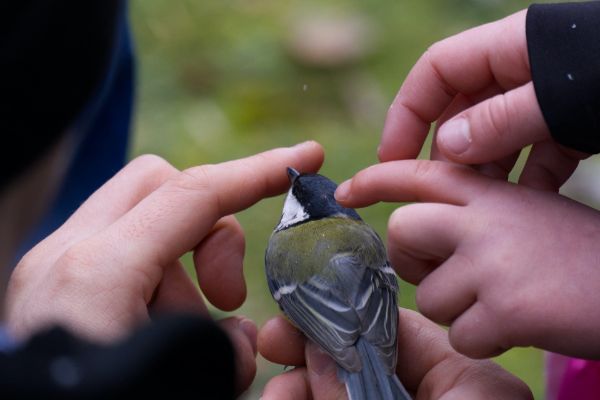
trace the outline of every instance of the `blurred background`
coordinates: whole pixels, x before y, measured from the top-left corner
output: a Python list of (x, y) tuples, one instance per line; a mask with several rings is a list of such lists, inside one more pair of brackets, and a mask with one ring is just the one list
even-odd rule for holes
[[(185, 0), (132, 0), (130, 10), (138, 60), (137, 101), (132, 154), (156, 153), (180, 168), (203, 163), (214, 163), (248, 155), (278, 146), (287, 146), (309, 139), (318, 140), (327, 150), (322, 173), (339, 182), (361, 169), (376, 162), (376, 150), (386, 111), (409, 69), (428, 46), (438, 40), (473, 26), (498, 19), (528, 6), (528, 2), (509, 0), (224, 0), (215, 1)], [(283, 200), (280, 195), (237, 215), (247, 235), (245, 274), (248, 285), (248, 300), (238, 313), (248, 315), (260, 325), (279, 311), (266, 286), (263, 267), (264, 250), (272, 229), (278, 221)], [(496, 360), (527, 382), (538, 400), (543, 398), (543, 353), (534, 349), (513, 349)], [(385, 239), (387, 218), (399, 204), (379, 204), (360, 211), (362, 215)], [(259, 357), (258, 376), (246, 399), (258, 399), (268, 378), (283, 371), (283, 367), (271, 364)], [(414, 287), (402, 282), (400, 305), (414, 309)], [(184, 261), (192, 275), (190, 259)], [(575, 193), (580, 186), (575, 183), (571, 188)], [(214, 310), (217, 317), (227, 315)]]

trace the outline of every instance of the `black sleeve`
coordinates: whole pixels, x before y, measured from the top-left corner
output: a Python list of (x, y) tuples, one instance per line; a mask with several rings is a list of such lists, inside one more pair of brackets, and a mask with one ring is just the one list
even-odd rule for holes
[(234, 382), (235, 376), (233, 348), (224, 332), (212, 321), (189, 316), (171, 316), (154, 322), (143, 328), (124, 341), (113, 345), (100, 345), (87, 342), (74, 337), (61, 328), (55, 328), (34, 337), (22, 347), (10, 353), (0, 355), (0, 399), (94, 399), (183, 398), (190, 393), (192, 398), (211, 399), (234, 399)]
[(600, 153), (600, 0), (592, 2), (553, 4), (535, 4), (529, 7), (527, 15), (526, 32), (532, 76), (537, 98), (546, 122), (555, 140), (570, 148), (588, 153)]

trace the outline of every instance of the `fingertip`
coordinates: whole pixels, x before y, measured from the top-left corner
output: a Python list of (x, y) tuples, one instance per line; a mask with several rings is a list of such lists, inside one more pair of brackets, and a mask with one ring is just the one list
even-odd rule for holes
[(407, 97), (402, 88), (391, 105), (387, 113), (381, 137), (381, 141), (377, 151), (377, 155), (380, 162), (385, 162), (406, 159), (413, 159), (418, 157), (430, 129), (430, 122), (425, 121), (413, 111), (412, 107), (407, 106)]
[(382, 138), (382, 141), (377, 150), (377, 157), (379, 161), (381, 163), (394, 160), (395, 158), (390, 154), (389, 147), (385, 144), (386, 142), (387, 141)]
[(269, 320), (260, 328), (258, 332), (257, 343), (258, 352), (265, 358), (271, 362), (271, 338), (274, 333), (277, 329), (277, 319), (280, 317), (276, 317)]
[(293, 162), (291, 166), (297, 169), (301, 172), (316, 172), (321, 166), (324, 160), (324, 149), (321, 144), (313, 140), (309, 140), (295, 145), (291, 147), (292, 150), (303, 153), (297, 161), (298, 162)]
[(402, 151), (403, 143), (397, 138), (397, 134), (392, 132), (388, 132), (384, 129), (382, 136), (381, 142), (377, 149), (377, 158), (381, 163), (407, 158)]
[(398, 124), (397, 119), (397, 96), (389, 107), (385, 120), (381, 136), (381, 141), (377, 149), (377, 156), (380, 162), (385, 162), (400, 158), (398, 155), (398, 150), (401, 145), (401, 141), (399, 135), (396, 131), (396, 128)]
[(358, 172), (351, 178), (341, 183), (336, 190), (335, 195), (336, 200), (342, 205), (346, 207), (361, 207), (372, 204), (366, 197), (370, 197), (369, 184), (372, 183), (372, 179), (371, 170), (379, 165), (367, 167), (367, 168)]
[(193, 257), (199, 284), (208, 301), (219, 309), (226, 311), (233, 311), (242, 305), (247, 295), (247, 290), (243, 270), (243, 261), (245, 250), (245, 239), (243, 229), (234, 216), (227, 216), (218, 221), (211, 232), (194, 251)]
[(306, 150), (315, 151), (322, 150), (323, 148), (321, 144), (316, 141), (311, 139), (303, 142), (298, 143), (291, 147), (294, 149)]
[(305, 336), (289, 323), (283, 316), (278, 316), (266, 322), (260, 330), (258, 334), (258, 352), (266, 359), (277, 364), (288, 365), (305, 365), (304, 349), (305, 345)]
[(349, 200), (351, 187), (351, 180), (347, 180), (343, 182), (337, 187), (337, 188), (334, 194), (334, 196), (337, 202), (341, 204), (346, 202)]
[(450, 327), (448, 332), (449, 342), (453, 349), (459, 353), (473, 359), (481, 359), (495, 357), (507, 351), (511, 346), (509, 340), (510, 336), (507, 336), (504, 331), (508, 325), (500, 323), (496, 320), (495, 314), (483, 302), (475, 302), (473, 305), (456, 318)]

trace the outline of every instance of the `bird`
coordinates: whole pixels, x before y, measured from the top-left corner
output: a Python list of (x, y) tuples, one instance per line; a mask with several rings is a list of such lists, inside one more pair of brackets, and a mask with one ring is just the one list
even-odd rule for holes
[(341, 206), (333, 197), (338, 184), (323, 175), (299, 172), (288, 166), (287, 172), (291, 185), (284, 202), (281, 218), (270, 236), (265, 254), (265, 269), (269, 290), (286, 317), (309, 339), (331, 356), (338, 366), (338, 378), (344, 382), (349, 399), (354, 400), (394, 399), (411, 400), (410, 396), (396, 375), (398, 312), (397, 298), (399, 287), (395, 272), (387, 258), (385, 246), (376, 232), (352, 209)]

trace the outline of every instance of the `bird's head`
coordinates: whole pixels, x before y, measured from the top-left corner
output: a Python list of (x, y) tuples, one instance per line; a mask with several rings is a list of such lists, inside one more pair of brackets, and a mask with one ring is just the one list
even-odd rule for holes
[(326, 177), (318, 174), (307, 174), (301, 173), (288, 166), (287, 171), (291, 186), (286, 197), (281, 219), (275, 230), (282, 230), (294, 225), (308, 221), (330, 217), (345, 217), (360, 220), (360, 217), (355, 210), (343, 207), (337, 203), (334, 197), (334, 193), (338, 185)]

